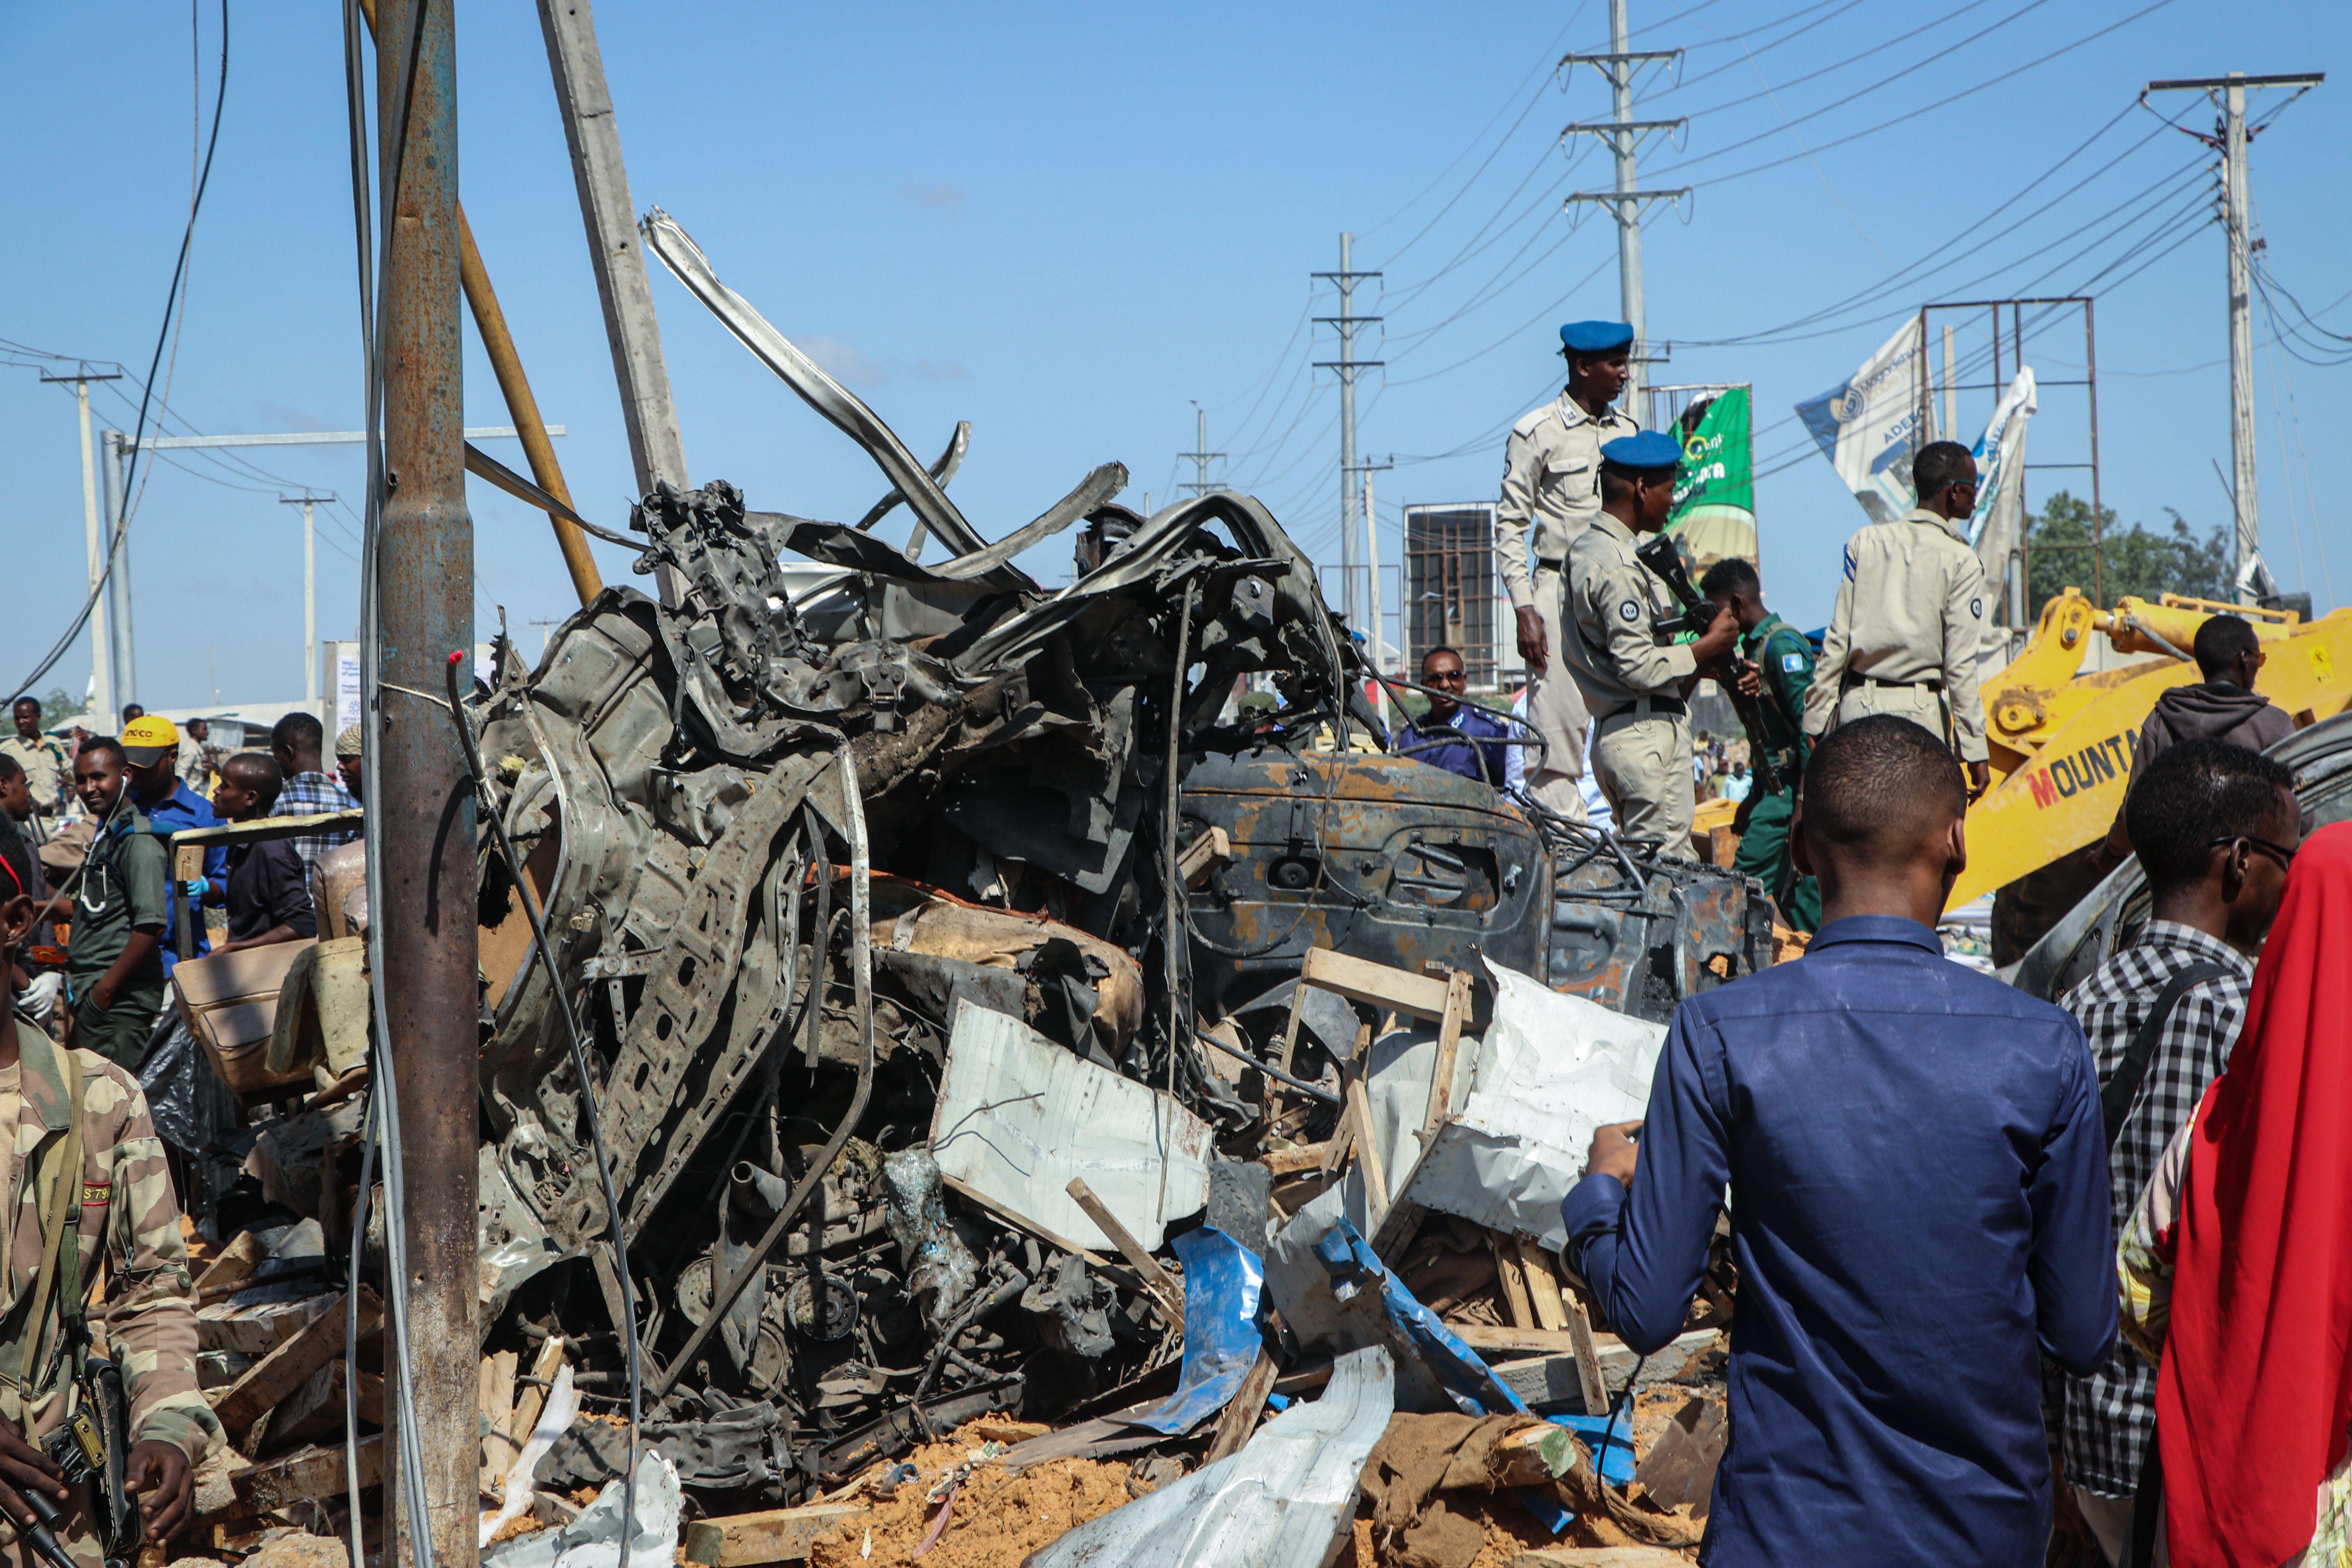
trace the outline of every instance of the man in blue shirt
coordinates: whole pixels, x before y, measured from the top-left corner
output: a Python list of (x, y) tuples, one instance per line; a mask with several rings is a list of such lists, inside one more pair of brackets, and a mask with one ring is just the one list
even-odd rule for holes
[(1423, 717), (1406, 725), (1398, 748), (1416, 760), (1499, 788), (1506, 784), (1507, 745), (1475, 743), (1510, 733), (1504, 722), (1459, 700), (1467, 686), (1465, 665), (1457, 650), (1443, 645), (1425, 653), (1421, 662), (1420, 685), (1429, 689), (1429, 707)]
[(1907, 718), (1861, 718), (1824, 736), (1808, 763), (1797, 833), (1799, 866), (1821, 879), (1825, 921), (1804, 958), (1696, 996), (1679, 1008), (1660, 1058), (1644, 1123), (1597, 1132), (1586, 1176), (1563, 1202), (1570, 1262), (1591, 1286), (1611, 1324), (1636, 1352), (1655, 1351), (1681, 1329), (1727, 1190), (1739, 1291), (1728, 1373), (1729, 1428), (1701, 1555), (1714, 1568), (1770, 1563), (2039, 1566), (2051, 1525), (2051, 1474), (2039, 1401), (2042, 1355), (2079, 1376), (2100, 1365), (2116, 1332), (2116, 1289), (2098, 1083), (2080, 1028), (2066, 1013), (1943, 958), (1933, 925), (1965, 860), (1962, 777), (1943, 741)]
[[(175, 725), (169, 719), (142, 715), (127, 724), (122, 738), (133, 802), (168, 847), (173, 835), (182, 829), (219, 826), (221, 819), (209, 803), (190, 790), (178, 773), (178, 760), (183, 742)], [(215, 847), (205, 852), (204, 876), (173, 887), (160, 948), (166, 975), (180, 959), (179, 923), (184, 915), (184, 903), (200, 909), (208, 896), (225, 895), (227, 874), (226, 847)], [(200, 913), (191, 922), (194, 956), (205, 956), (211, 948)]]

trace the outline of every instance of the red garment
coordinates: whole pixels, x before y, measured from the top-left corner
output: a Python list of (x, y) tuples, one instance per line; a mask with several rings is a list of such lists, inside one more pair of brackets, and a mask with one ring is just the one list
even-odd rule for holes
[(2181, 1568), (2273, 1568), (2303, 1552), (2315, 1530), (2317, 1489), (2345, 1457), (2352, 1417), (2352, 823), (2334, 824), (2313, 835), (2295, 858), (2280, 912), (2259, 963), (2243, 1027), (2227, 1069), (2207, 1092), (2194, 1132), (2180, 1213), (2177, 1272), (2157, 1402), (2171, 1561)]

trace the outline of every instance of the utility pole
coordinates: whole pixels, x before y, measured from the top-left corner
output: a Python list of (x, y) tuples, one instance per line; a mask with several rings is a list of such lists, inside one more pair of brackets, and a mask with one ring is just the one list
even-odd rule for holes
[(689, 480), (612, 101), (597, 41), (590, 0), (539, 0), (539, 9), (607, 330), (640, 496), (651, 492), (658, 480), (686, 489)]
[(2198, 90), (2216, 100), (2221, 120), (2216, 135), (2189, 134), (2222, 153), (2227, 254), (2234, 540), (2232, 573), (2239, 602), (2252, 604), (2257, 596), (2250, 570), (2259, 560), (2258, 500), (2252, 360), (2250, 195), (2247, 146), (2252, 134), (2245, 122), (2245, 100), (2248, 89), (2289, 88), (2305, 91), (2325, 80), (2324, 73), (2252, 76), (2234, 72), (2220, 77), (2150, 81), (2144, 92)]
[[(1366, 552), (1370, 590), (1370, 635), (1367, 649), (1369, 662), (1376, 676), (1387, 673), (1383, 655), (1383, 610), (1380, 579), (1381, 565), (1377, 542), (1377, 519), (1372, 476), (1374, 469), (1393, 467), (1393, 458), (1385, 463), (1366, 465), (1362, 481), (1362, 509), (1366, 522)], [(1376, 716), (1385, 728), (1390, 721), (1386, 681), (1376, 680), (1372, 700)]]
[[(389, 1261), (407, 1275), (404, 1320), (426, 1528), (436, 1568), (474, 1568), (478, 1562), (478, 1014), (474, 793), (450, 713), (441, 700), (452, 651), (470, 662), (475, 580), (472, 528), (465, 494), (458, 150), (453, 8), (446, 0), (380, 0), (381, 37), (395, 42), (376, 52), (383, 217), (389, 237), (381, 290), (383, 473), (375, 573), (379, 622), (376, 655), (377, 781), (382, 884), (372, 894), (381, 933), (384, 1037), (396, 1047), (387, 1064), (399, 1099), (407, 1255)], [(423, 1555), (388, 1541), (388, 1561)]]
[(109, 643), (110, 619), (106, 613), (105, 595), (98, 593), (105, 564), (98, 502), (89, 392), (89, 382), (119, 380), (121, 373), (92, 373), (85, 363), (70, 376), (42, 374), (41, 381), (54, 383), (72, 382), (76, 391), (88, 569), (94, 598), (89, 622), (92, 665), (91, 700), (98, 713), (111, 714), (115, 711)]
[(1178, 458), (1192, 459), (1196, 468), (1196, 480), (1185, 486), (1195, 498), (1208, 493), (1214, 488), (1208, 483), (1208, 465), (1211, 460), (1223, 458), (1227, 454), (1207, 450), (1206, 413), (1196, 405), (1196, 450), (1190, 452), (1179, 452)]
[(1317, 362), (1317, 368), (1332, 368), (1338, 373), (1340, 395), (1340, 534), (1344, 616), (1349, 626), (1360, 626), (1360, 601), (1355, 575), (1359, 527), (1355, 392), (1356, 378), (1360, 370), (1379, 367), (1385, 362), (1359, 360), (1355, 355), (1355, 331), (1359, 326), (1379, 322), (1384, 318), (1355, 314), (1351, 297), (1357, 280), (1382, 277), (1376, 271), (1358, 272), (1351, 269), (1352, 232), (1339, 236), (1339, 270), (1314, 273), (1313, 278), (1333, 279), (1339, 292), (1339, 314), (1315, 319), (1320, 323), (1333, 325), (1338, 331), (1339, 358), (1332, 362)]
[(114, 701), (103, 713), (110, 728), (120, 728), (120, 708), (138, 701), (131, 605), (131, 568), (126, 521), (128, 499), (124, 492), (124, 458), (127, 437), (119, 430), (101, 431), (107, 535), (110, 542), (110, 564), (105, 594), (110, 604)]
[(1566, 55), (1559, 63), (1562, 68), (1579, 63), (1594, 65), (1611, 84), (1612, 117), (1608, 121), (1574, 123), (1564, 128), (1562, 135), (1591, 134), (1605, 138), (1613, 152), (1615, 176), (1612, 191), (1570, 195), (1566, 204), (1600, 203), (1611, 207), (1617, 221), (1621, 309), (1633, 333), (1629, 378), (1622, 405), (1638, 419), (1638, 396), (1646, 379), (1644, 365), (1666, 356), (1653, 353), (1646, 332), (1640, 215), (1646, 203), (1676, 200), (1689, 194), (1690, 186), (1643, 192), (1637, 187), (1636, 148), (1640, 137), (1653, 132), (1675, 130), (1686, 124), (1686, 119), (1643, 121), (1633, 119), (1633, 79), (1642, 65), (1679, 59), (1682, 50), (1630, 51), (1626, 0), (1611, 0), (1612, 47), (1606, 54)]
[(298, 497), (280, 497), (278, 504), (299, 505), (302, 510), (303, 542), (303, 572), (305, 699), (307, 708), (315, 715), (320, 708), (319, 667), (316, 630), (314, 503), (334, 500), (333, 494), (317, 495), (307, 492)]

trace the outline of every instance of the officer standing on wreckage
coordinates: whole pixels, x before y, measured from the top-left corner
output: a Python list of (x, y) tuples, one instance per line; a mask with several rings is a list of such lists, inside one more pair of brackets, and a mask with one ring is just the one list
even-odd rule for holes
[(1601, 510), (1570, 547), (1560, 616), (1561, 647), (1558, 651), (1594, 717), (1591, 770), (1623, 837), (1660, 841), (1664, 853), (1689, 858), (1695, 801), (1687, 698), (1701, 668), (1720, 659), (1735, 644), (1739, 629), (1736, 616), (1722, 609), (1696, 643), (1671, 645), (1655, 628), (1677, 610), (1664, 584), (1636, 558), (1637, 536), (1661, 529), (1669, 515), (1680, 448), (1669, 436), (1648, 431), (1612, 440), (1600, 447)]
[[(191, 1518), (194, 1468), (222, 1431), (197, 1383), (195, 1310), (172, 1179), (142, 1090), (126, 1071), (91, 1050), (61, 1048), (16, 1013), (12, 994), (0, 986), (0, 1124), (14, 1128), (7, 1173), (5, 1258), (0, 1258), (0, 1562), (5, 1568), (59, 1567), (60, 1555), (86, 1568), (132, 1555), (141, 1539), (159, 1545)], [(129, 1444), (120, 1461), (135, 1511), (100, 1539), (105, 1504), (88, 1479), (68, 1482), (52, 1455), (74, 1446), (71, 1431), (87, 1426), (105, 1441), (106, 1425), (79, 1418), (101, 1414), (92, 1395), (107, 1386), (109, 1363), (119, 1377), (127, 1414), (111, 1440)], [(0, 902), (0, 973), (15, 963), (36, 914), (33, 900), (18, 894)], [(95, 1343), (85, 1316), (93, 1282), (104, 1281), (103, 1349)], [(25, 1531), (47, 1511), (55, 1526)]]

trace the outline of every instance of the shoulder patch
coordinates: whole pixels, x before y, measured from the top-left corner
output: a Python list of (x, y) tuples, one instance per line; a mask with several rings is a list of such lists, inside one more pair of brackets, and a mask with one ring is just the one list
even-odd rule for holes
[(1969, 603), (1969, 611), (1972, 617), (1981, 619), (1982, 616), (1982, 600), (1980, 596), (1972, 598)]
[(1790, 653), (1783, 656), (1781, 661), (1781, 668), (1786, 673), (1801, 673), (1805, 667), (1805, 659), (1801, 654)]
[(1635, 600), (1628, 599), (1620, 605), (1618, 613), (1621, 619), (1629, 624), (1634, 623), (1639, 617), (1639, 607)]

